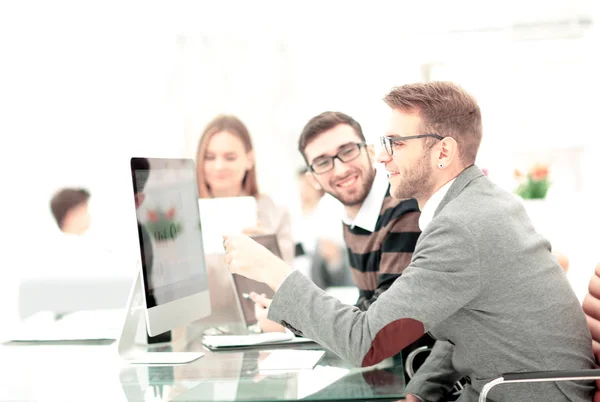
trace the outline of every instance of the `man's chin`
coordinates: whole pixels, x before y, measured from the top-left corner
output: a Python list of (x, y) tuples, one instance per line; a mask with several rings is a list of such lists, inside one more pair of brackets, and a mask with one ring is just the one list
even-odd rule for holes
[(393, 198), (398, 199), (403, 199), (412, 198), (415, 196), (405, 189), (401, 188), (395, 188), (391, 187), (390, 190), (390, 194)]
[(339, 201), (345, 206), (350, 206), (350, 207), (354, 206), (359, 205), (363, 202), (366, 197), (363, 196), (359, 194), (353, 195), (339, 195), (339, 194), (334, 197)]

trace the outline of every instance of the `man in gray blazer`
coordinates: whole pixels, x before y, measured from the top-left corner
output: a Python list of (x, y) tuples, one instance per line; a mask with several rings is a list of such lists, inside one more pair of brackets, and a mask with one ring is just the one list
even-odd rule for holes
[[(365, 312), (342, 304), (319, 289), (308, 279), (243, 235), (225, 237), (226, 259), (231, 271), (269, 284), (276, 292), (269, 311), (269, 318), (300, 334), (313, 339), (355, 365), (370, 366), (394, 355), (426, 332), (440, 340), (427, 360), (407, 387), (408, 401), (436, 401), (462, 375), (471, 379), (458, 401), (476, 401), (484, 384), (506, 372), (567, 369), (572, 370), (594, 368), (590, 335), (583, 312), (562, 270), (552, 255), (549, 242), (537, 233), (515, 196), (497, 187), (474, 165), (482, 134), (481, 113), (476, 101), (459, 87), (449, 82), (404, 85), (393, 89), (384, 99), (391, 108), (390, 130), (381, 138), (383, 149), (377, 158), (388, 169), (392, 195), (396, 198), (416, 198), (422, 212), (419, 223), (422, 231), (410, 264), (399, 279)], [(591, 401), (594, 389), (593, 382), (558, 382), (554, 383), (510, 384), (495, 387), (489, 395), (491, 401)]]

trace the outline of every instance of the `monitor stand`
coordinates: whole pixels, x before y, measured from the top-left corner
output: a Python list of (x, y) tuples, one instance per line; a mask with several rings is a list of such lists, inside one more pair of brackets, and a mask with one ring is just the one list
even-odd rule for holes
[(140, 268), (136, 274), (129, 297), (126, 310), (126, 315), (117, 347), (119, 356), (127, 363), (132, 364), (145, 364), (149, 365), (164, 364), (168, 365), (189, 363), (203, 356), (205, 353), (197, 352), (148, 352), (149, 345), (148, 345), (146, 328), (145, 315), (144, 311), (146, 307), (144, 302), (142, 281)]

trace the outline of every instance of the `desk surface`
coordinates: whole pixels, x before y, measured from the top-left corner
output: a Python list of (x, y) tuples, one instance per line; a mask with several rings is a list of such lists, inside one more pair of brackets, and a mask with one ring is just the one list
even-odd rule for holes
[(353, 368), (328, 351), (314, 369), (291, 372), (260, 371), (259, 364), (274, 350), (251, 350), (214, 353), (204, 349), (199, 340), (199, 328), (192, 326), (186, 330), (174, 331), (174, 342), (168, 347), (174, 350), (203, 351), (205, 356), (187, 365), (171, 366), (137, 366), (124, 364), (118, 357), (115, 344), (88, 342), (84, 344), (60, 344), (12, 343), (0, 345), (0, 401), (129, 401), (250, 401), (273, 400), (397, 400), (403, 398), (405, 388), (402, 365), (398, 358), (390, 359), (375, 367), (367, 369)]

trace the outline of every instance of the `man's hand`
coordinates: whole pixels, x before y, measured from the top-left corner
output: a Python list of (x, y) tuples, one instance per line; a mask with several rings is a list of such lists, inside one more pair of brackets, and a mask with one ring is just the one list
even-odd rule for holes
[(408, 402), (422, 402), (421, 399), (418, 398), (412, 394), (407, 394), (405, 401)]
[(243, 235), (225, 235), (223, 244), (225, 249), (225, 263), (228, 264), (230, 272), (244, 276), (257, 281), (265, 283), (276, 291), (286, 277), (293, 270), (285, 262), (277, 257), (266, 248), (247, 236)]
[(257, 293), (251, 291), (250, 297), (255, 304), (255, 313), (259, 326), (263, 332), (285, 332), (285, 328), (276, 322), (272, 321), (267, 318), (268, 312), (269, 307), (271, 303), (271, 299), (268, 299), (265, 294), (258, 295)]

